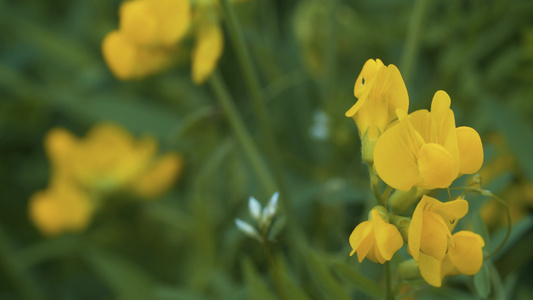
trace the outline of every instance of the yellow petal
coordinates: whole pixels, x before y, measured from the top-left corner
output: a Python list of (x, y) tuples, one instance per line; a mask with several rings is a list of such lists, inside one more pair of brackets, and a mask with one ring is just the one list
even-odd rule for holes
[(151, 4), (158, 19), (158, 32), (159, 42), (164, 45), (169, 46), (175, 44), (183, 38), (189, 27), (191, 20), (191, 13), (189, 0), (150, 0)]
[(196, 43), (192, 55), (192, 76), (195, 84), (202, 84), (212, 73), (216, 67), (223, 50), (224, 41), (222, 32), (218, 23), (216, 24), (204, 24), (199, 27), (196, 33)]
[(414, 212), (409, 226), (408, 239), (408, 245), (409, 251), (415, 260), (419, 259), (420, 246), (421, 240), (423, 220), (424, 212), (429, 200), (433, 198), (424, 195), (420, 201), (417, 205)]
[(431, 140), (425, 140), (429, 143), (436, 143), (442, 145), (452, 156), (455, 162), (453, 165), (454, 169), (454, 172), (459, 173), (459, 152), (457, 143), (457, 139), (455, 127), (455, 118), (453, 112), (450, 108), (451, 100), (447, 93), (443, 91), (437, 91), (432, 101), (431, 112), (431, 124), (432, 136)]
[(463, 199), (459, 198), (453, 201), (445, 202), (440, 202), (436, 203), (431, 207), (431, 211), (439, 214), (443, 219), (448, 226), (449, 230), (453, 230), (458, 220), (465, 216), (468, 211), (469, 206), (467, 201)]
[(66, 231), (81, 231), (87, 227), (92, 217), (92, 208), (88, 197), (83, 192), (69, 184), (63, 182), (52, 187), (44, 191), (38, 192), (31, 197), (29, 211), (30, 217), (39, 230), (44, 234), (50, 236), (56, 235)]
[(356, 227), (351, 234), (349, 238), (349, 241), (352, 248), (352, 251), (350, 255), (353, 255), (354, 253), (358, 248), (361, 243), (370, 233), (372, 229), (371, 226), (371, 222), (369, 221), (364, 221), (356, 226)]
[(441, 260), (435, 258), (429, 255), (423, 254), (425, 253), (420, 253), (420, 258), (418, 261), (419, 268), (422, 276), (426, 282), (435, 287), (439, 287), (442, 285), (441, 268)]
[(386, 260), (390, 260), (396, 251), (400, 249), (403, 245), (403, 240), (401, 235), (397, 228), (393, 225), (383, 221), (382, 225), (375, 228), (376, 245), (382, 257)]
[(456, 130), (460, 159), (460, 174), (472, 174), (477, 172), (481, 167), (484, 159), (483, 154), (483, 150), (482, 143), (481, 139), (479, 135), (473, 128), (467, 127), (457, 127)]
[(111, 31), (104, 39), (102, 43), (102, 50), (103, 56), (107, 64), (111, 71), (118, 79), (125, 80), (133, 79), (137, 77), (135, 63), (136, 65), (137, 50), (136, 46), (129, 40), (122, 35), (119, 31)]
[(484, 245), (484, 241), (479, 235), (469, 231), (461, 231), (454, 234), (453, 236), (455, 247), (449, 249), (449, 256), (454, 265), (462, 274), (473, 275), (477, 273), (481, 267), (483, 262), (483, 257), (482, 248)]
[(161, 158), (148, 170), (132, 183), (132, 188), (140, 197), (147, 198), (155, 198), (159, 196), (169, 189), (170, 186), (176, 181), (180, 174), (183, 164), (183, 159), (178, 153), (168, 153)]
[(125, 36), (128, 40), (140, 46), (152, 46), (158, 42), (158, 17), (150, 1), (128, 1), (122, 2), (119, 13), (120, 17), (119, 29)]
[(440, 215), (430, 211), (424, 212), (422, 228), (420, 250), (424, 253), (432, 256), (440, 260), (442, 260), (446, 254), (448, 247), (448, 236), (452, 236), (451, 235), (447, 226)]
[(380, 178), (393, 188), (404, 191), (407, 191), (419, 181), (419, 173), (417, 159), (417, 154), (423, 142), (419, 134), (414, 130), (407, 117), (390, 127), (380, 136), (376, 143), (374, 150), (374, 161), (377, 172)]
[(76, 144), (77, 138), (65, 129), (61, 128), (54, 128), (48, 132), (45, 138), (45, 149), (50, 160), (57, 162), (62, 161), (72, 152)]
[[(360, 98), (366, 88), (369, 87), (377, 72), (380, 68), (384, 66), (380, 59), (375, 60), (369, 58), (364, 65), (355, 83), (354, 88), (354, 95), (356, 98)], [(349, 115), (347, 114), (348, 117), (350, 117), (357, 112), (357, 108), (354, 112)]]
[(430, 143), (422, 146), (418, 155), (418, 167), (423, 183), (423, 187), (430, 189), (437, 188), (445, 188), (449, 186), (458, 175), (455, 167), (456, 162), (450, 153), (442, 146), (438, 144)]

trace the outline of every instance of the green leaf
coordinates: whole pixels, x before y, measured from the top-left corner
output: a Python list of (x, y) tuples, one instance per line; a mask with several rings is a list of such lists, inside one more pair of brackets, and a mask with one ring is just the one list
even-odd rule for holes
[(483, 264), (480, 270), (477, 274), (475, 274), (473, 278), (476, 291), (481, 298), (487, 298), (490, 292), (491, 288), (490, 273), (487, 265)]

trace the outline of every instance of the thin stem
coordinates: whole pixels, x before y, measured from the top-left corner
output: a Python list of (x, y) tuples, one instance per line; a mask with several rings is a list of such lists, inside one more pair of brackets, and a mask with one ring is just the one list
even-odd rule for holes
[(384, 265), (385, 269), (385, 286), (386, 284), (385, 291), (385, 299), (388, 300), (392, 300), (394, 299), (394, 295), (392, 287), (391, 273), (390, 266), (390, 261), (386, 261)]
[(369, 172), (370, 178), (371, 188), (374, 194), (375, 198), (379, 205), (383, 205), (386, 209), (387, 207), (386, 200), (383, 199), (381, 194), (379, 190), (379, 178), (375, 173), (373, 169), (373, 166), (369, 164)]
[(280, 275), (278, 267), (274, 258), (273, 253), (270, 246), (266, 232), (262, 233), (263, 240), (262, 244), (264, 248), (268, 261), (269, 265), (279, 297), (283, 300), (287, 299), (285, 295), (282, 283), (283, 282)]
[(386, 202), (388, 199), (390, 195), (394, 189), (390, 186), (388, 184), (384, 192), (381, 197)]
[[(238, 19), (233, 9), (228, 0), (222, 0), (222, 6), (226, 19), (226, 23), (229, 35), (237, 55), (238, 64), (240, 67), (246, 84), (251, 97), (255, 115), (259, 123), (260, 130), (265, 140), (265, 147), (272, 163), (272, 170), (281, 194), (287, 199), (288, 195), (282, 176), (282, 172), (273, 132), (269, 122), (268, 114), (260, 87), (259, 80), (253, 66), (251, 56), (246, 45)], [(289, 213), (288, 201), (283, 201), (285, 207)]]
[(257, 146), (252, 139), (250, 134), (245, 126), (243, 121), (226, 87), (219, 74), (216, 72), (210, 77), (209, 82), (216, 97), (222, 107), (231, 126), (238, 140), (250, 162), (259, 180), (268, 194), (274, 193), (276, 189), (276, 186), (271, 176), (265, 163), (262, 159)]
[(412, 16), (410, 20), (408, 31), (402, 58), (401, 63), (402, 76), (404, 79), (404, 81), (408, 83), (412, 74), (412, 71), (414, 68), (415, 57), (417, 56), (420, 42), (420, 37), (428, 5), (428, 0), (417, 0), (413, 9)]
[(35, 282), (24, 270), (24, 267), (19, 260), (14, 257), (14, 254), (7, 236), (4, 232), (2, 228), (0, 228), (0, 267), (6, 276), (6, 277), (13, 285), (23, 300), (24, 299), (32, 300), (37, 299), (43, 299), (42, 294)]

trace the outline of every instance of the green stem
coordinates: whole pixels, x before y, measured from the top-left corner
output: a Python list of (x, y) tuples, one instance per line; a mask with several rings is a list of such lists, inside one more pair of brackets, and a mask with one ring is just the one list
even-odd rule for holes
[[(258, 77), (253, 66), (251, 56), (246, 45), (238, 19), (233, 9), (228, 0), (222, 0), (222, 6), (226, 19), (226, 23), (229, 35), (236, 53), (237, 60), (243, 74), (244, 79), (251, 97), (252, 105), (254, 109), (254, 113), (259, 123), (261, 133), (265, 140), (265, 147), (272, 163), (272, 170), (281, 194), (287, 199), (288, 195), (282, 176), (282, 171), (280, 166), (280, 162), (272, 129), (270, 125), (266, 107), (261, 91)], [(288, 211), (289, 205), (287, 205), (288, 201), (282, 201), (283, 204)]]
[(408, 83), (412, 74), (412, 71), (414, 68), (415, 57), (417, 56), (420, 42), (420, 37), (428, 5), (428, 0), (417, 0), (413, 9), (412, 16), (410, 20), (406, 41), (401, 62), (401, 66), (402, 76), (405, 82)]
[(386, 261), (384, 265), (385, 269), (385, 283), (386, 287), (385, 294), (385, 299), (388, 300), (392, 300), (394, 299), (394, 295), (392, 287), (391, 273), (390, 266), (390, 261)]
[(34, 300), (35, 299), (44, 299), (35, 281), (24, 271), (24, 267), (19, 260), (14, 257), (14, 254), (7, 236), (1, 227), (0, 229), (0, 266), (7, 278), (20, 295), (22, 299)]
[(283, 282), (277, 265), (271, 248), (268, 239), (266, 232), (262, 233), (263, 242), (262, 242), (268, 261), (269, 265), (276, 288), (277, 291), (280, 299), (284, 300), (287, 299), (285, 295), (282, 283)]
[(383, 199), (381, 194), (379, 190), (379, 178), (375, 173), (373, 169), (373, 166), (369, 164), (369, 172), (370, 178), (371, 188), (375, 197), (375, 198), (379, 205), (383, 205), (386, 209), (387, 207), (386, 200)]
[(209, 80), (212, 89), (224, 111), (229, 122), (237, 138), (259, 179), (268, 195), (275, 192), (276, 186), (269, 172), (265, 163), (262, 159), (259, 151), (250, 134), (246, 128), (242, 119), (235, 105), (228, 92), (226, 87), (219, 74), (216, 72), (212, 74)]
[(382, 200), (383, 198), (385, 202), (387, 201), (390, 195), (394, 189), (391, 186), (387, 185), (386, 189), (382, 195), (381, 196)]

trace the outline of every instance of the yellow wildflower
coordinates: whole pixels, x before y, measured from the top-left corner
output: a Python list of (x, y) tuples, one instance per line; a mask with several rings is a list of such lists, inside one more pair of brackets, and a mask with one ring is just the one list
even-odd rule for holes
[(419, 110), (407, 115), (405, 111), (397, 109), (399, 121), (392, 125), (379, 138), (374, 149), (374, 160), (376, 169), (382, 180), (392, 187), (399, 190), (408, 191), (414, 186), (426, 189), (443, 188), (448, 187), (460, 174), (470, 174), (479, 170), (483, 161), (483, 151), (481, 141), (478, 134), (474, 129), (467, 127), (455, 128), (455, 120), (453, 112), (450, 108), (450, 97), (443, 91), (437, 91), (434, 96), (431, 107), (431, 112), (424, 110)]
[(355, 83), (354, 90), (354, 96), (359, 100), (344, 114), (348, 117), (352, 117), (357, 125), (361, 139), (366, 135), (372, 139), (376, 139), (396, 117), (395, 110), (399, 108), (404, 111), (408, 110), (409, 103), (407, 90), (398, 68), (394, 65), (385, 66), (380, 59), (370, 59), (365, 64)]
[(439, 287), (442, 285), (442, 279), (446, 276), (453, 276), (461, 274), (470, 275), (476, 274), (481, 268), (483, 261), (483, 255), (482, 248), (485, 244), (481, 236), (469, 231), (461, 231), (454, 234), (451, 238), (453, 246), (449, 247), (448, 252), (444, 258), (440, 260), (430, 255), (420, 253), (419, 266), (422, 277), (432, 286)]
[[(169, 154), (158, 160), (153, 159), (158, 145), (155, 140), (147, 137), (136, 139), (129, 134), (124, 128), (108, 123), (102, 123), (92, 128), (85, 138), (79, 139), (63, 129), (56, 128), (50, 131), (45, 140), (47, 153), (52, 163), (53, 172), (52, 181), (67, 178), (80, 186), (94, 193), (107, 193), (119, 190), (132, 188), (140, 190), (139, 194), (153, 196), (158, 195), (168, 188), (177, 176), (181, 168), (181, 160), (177, 154)], [(153, 186), (145, 187), (151, 181)], [(139, 183), (141, 186), (135, 187), (134, 183)]]
[(172, 46), (182, 39), (189, 27), (191, 20), (190, 4), (188, 0), (134, 0), (122, 2), (120, 9), (120, 20), (119, 29), (125, 36), (130, 41), (140, 46), (145, 46), (149, 47), (154, 46)]
[(376, 263), (380, 263), (382, 264), (390, 260), (395, 252), (403, 246), (403, 240), (400, 233), (396, 227), (384, 220), (378, 209), (375, 208), (371, 210), (371, 220), (360, 223), (354, 230), (350, 236), (349, 240), (353, 250), (350, 255), (353, 255), (356, 251), (359, 262), (362, 262), (365, 257)]
[(93, 209), (88, 196), (82, 191), (71, 184), (66, 183), (62, 184), (54, 184), (46, 190), (35, 193), (32, 197), (29, 204), (30, 206), (29, 210), (30, 218), (42, 233), (49, 236), (53, 236), (68, 231), (81, 231), (87, 227), (92, 217)]
[(424, 267), (424, 261), (421, 257), (431, 256), (435, 259), (440, 260), (444, 259), (450, 245), (453, 246), (453, 242), (451, 232), (459, 219), (466, 215), (468, 208), (468, 202), (459, 198), (455, 200), (443, 203), (434, 198), (424, 195), (416, 207), (409, 227), (408, 240), (408, 248), (414, 259), (418, 261), (421, 269)]

